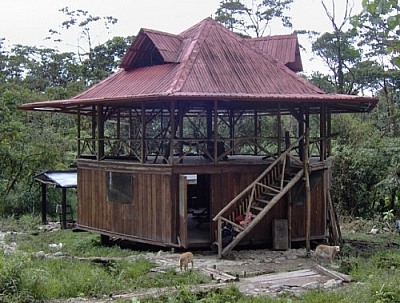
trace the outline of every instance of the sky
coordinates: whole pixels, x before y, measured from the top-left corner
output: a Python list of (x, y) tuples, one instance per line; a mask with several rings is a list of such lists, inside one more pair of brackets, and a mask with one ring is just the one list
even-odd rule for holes
[[(0, 38), (5, 38), (5, 45), (12, 45), (19, 44), (38, 47), (45, 46), (55, 48), (55, 44), (45, 39), (49, 34), (49, 29), (59, 30), (60, 24), (68, 18), (59, 9), (67, 6), (72, 10), (82, 9), (87, 11), (93, 16), (111, 16), (117, 18), (119, 22), (111, 28), (111, 32), (101, 29), (94, 31), (93, 44), (97, 45), (115, 36), (127, 37), (137, 34), (141, 28), (147, 28), (177, 34), (208, 17), (213, 17), (220, 4), (220, 0), (1, 0), (0, 21)], [(294, 0), (288, 15), (292, 16), (293, 30), (285, 29), (274, 25), (267, 34), (287, 34), (295, 30), (307, 29), (322, 32), (332, 32), (332, 26), (321, 4), (321, 0)], [(301, 53), (305, 73), (326, 69), (321, 61), (313, 59), (310, 49), (310, 45), (306, 37), (299, 37), (299, 42), (307, 49)], [(58, 46), (61, 51), (77, 51), (77, 41), (78, 33), (70, 29), (68, 37), (63, 34), (64, 42)], [(335, 12), (340, 23), (344, 10), (344, 0), (324, 0), (330, 9), (333, 2), (337, 2)], [(355, 4), (353, 13), (359, 12), (361, 8), (361, 0), (354, 0)]]

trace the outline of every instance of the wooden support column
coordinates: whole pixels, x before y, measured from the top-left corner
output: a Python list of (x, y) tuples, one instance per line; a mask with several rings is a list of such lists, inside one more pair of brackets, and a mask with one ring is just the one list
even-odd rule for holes
[[(332, 133), (331, 128), (331, 110), (328, 105), (328, 107), (326, 109), (327, 128), (327, 135), (330, 139)], [(331, 156), (331, 140), (328, 140), (327, 145), (327, 155), (328, 157)]]
[[(277, 150), (278, 156), (280, 156), (282, 152), (281, 142), (282, 140), (282, 133), (281, 116), (281, 104), (278, 104), (277, 122), (278, 139), (277, 146)], [(285, 147), (288, 148), (288, 147), (289, 146)], [(289, 145), (290, 147), (290, 144)]]
[[(184, 107), (182, 102), (179, 102), (178, 105), (178, 115), (177, 113), (178, 118), (179, 136), (179, 156), (182, 156), (183, 154), (183, 146), (182, 142), (183, 136), (183, 127), (184, 111)], [(181, 161), (182, 164), (183, 159), (183, 157), (180, 161)]]
[(99, 105), (100, 106), (97, 106), (97, 151), (97, 160), (100, 161), (104, 156), (104, 126), (103, 111), (103, 107)]
[(94, 106), (92, 106), (92, 139), (91, 137), (92, 143), (92, 152), (94, 156), (96, 153), (96, 130), (97, 126), (96, 117), (96, 107)]
[(259, 119), (257, 110), (254, 110), (254, 137), (256, 138), (255, 143), (255, 145), (254, 152), (256, 156), (258, 153), (258, 144), (257, 146), (258, 138), (258, 133), (259, 135), (258, 129)]
[(43, 183), (41, 185), (41, 192), (42, 196), (41, 209), (42, 220), (42, 224), (45, 225), (47, 224), (47, 184)]
[[(234, 143), (233, 139), (235, 135), (235, 129), (234, 114), (234, 110), (230, 110), (229, 113), (229, 123), (230, 139), (230, 143), (229, 147), (231, 150), (234, 146)], [(235, 152), (231, 151), (231, 155), (235, 154), (233, 153)]]
[(62, 188), (62, 221), (61, 223), (62, 229), (66, 229), (67, 227), (66, 210), (66, 188)]
[(82, 151), (81, 150), (81, 115), (80, 106), (78, 106), (77, 111), (77, 139), (78, 137), (77, 143), (77, 147), (78, 151), (77, 152), (78, 157), (80, 157)]
[(171, 102), (170, 115), (170, 125), (171, 131), (169, 141), (169, 156), (167, 160), (168, 164), (172, 165), (173, 163), (174, 139), (176, 130), (175, 111), (175, 103), (176, 101), (175, 100)]
[[(300, 111), (298, 122), (298, 137), (301, 137), (303, 134), (304, 136), (304, 110), (303, 106), (301, 106), (299, 111)], [(304, 161), (304, 139), (302, 139), (299, 143), (299, 154), (300, 160)]]
[(213, 136), (214, 156), (213, 154), (214, 160), (214, 164), (217, 164), (218, 162), (218, 101), (216, 100), (214, 102), (213, 119), (214, 129)]
[[(292, 222), (292, 212), (293, 208), (292, 193), (292, 189), (290, 189), (287, 196), (288, 198), (288, 238), (289, 248), (291, 248), (291, 240)], [(287, 150), (290, 146), (290, 135), (289, 131), (286, 131), (285, 134), (285, 150)], [(287, 169), (290, 167), (290, 157), (288, 154), (286, 157)]]
[(306, 117), (305, 122), (306, 126), (305, 133), (305, 144), (303, 153), (304, 153), (303, 159), (304, 171), (305, 180), (306, 200), (306, 246), (307, 252), (309, 252), (311, 248), (310, 242), (311, 220), (311, 199), (309, 171), (309, 114), (307, 109), (306, 111)]
[(146, 111), (145, 107), (145, 103), (143, 100), (141, 103), (141, 138), (140, 136), (141, 142), (141, 160), (140, 158), (141, 164), (142, 164), (146, 162), (146, 139), (145, 141), (146, 135), (146, 116), (145, 111)]
[(326, 118), (325, 105), (321, 103), (320, 110), (320, 156), (320, 161), (322, 161), (326, 160), (327, 150), (327, 142), (326, 123)]

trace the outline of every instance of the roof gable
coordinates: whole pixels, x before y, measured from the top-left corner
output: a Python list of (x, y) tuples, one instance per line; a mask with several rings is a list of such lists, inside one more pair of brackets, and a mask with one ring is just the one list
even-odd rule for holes
[(268, 54), (269, 54), (278, 60), (283, 63), (292, 70), (296, 72), (303, 71), (299, 45), (298, 41), (297, 34), (291, 34), (289, 35), (283, 35), (269, 36), (257, 38), (248, 39), (244, 40), (251, 45), (258, 47), (259, 49)]
[(178, 63), (178, 56), (182, 41), (181, 37), (163, 32), (146, 29), (141, 29), (138, 35), (132, 43), (121, 62), (120, 67), (129, 70), (139, 67), (150, 66), (168, 63)]

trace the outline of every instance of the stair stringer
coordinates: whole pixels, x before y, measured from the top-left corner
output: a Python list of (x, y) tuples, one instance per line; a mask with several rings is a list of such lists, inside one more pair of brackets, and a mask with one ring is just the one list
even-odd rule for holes
[(221, 256), (224, 257), (248, 234), (265, 216), (281, 199), (297, 182), (304, 174), (304, 169), (300, 169), (297, 173), (284, 188), (271, 199), (271, 200), (255, 218), (234, 238), (232, 242), (227, 245), (221, 252)]

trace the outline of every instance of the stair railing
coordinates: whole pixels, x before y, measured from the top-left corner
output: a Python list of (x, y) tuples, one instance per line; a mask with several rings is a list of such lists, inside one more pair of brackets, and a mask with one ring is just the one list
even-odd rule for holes
[[(280, 189), (283, 190), (284, 178), (284, 174), (286, 163), (286, 159), (289, 154), (293, 149), (297, 147), (299, 143), (304, 137), (304, 135), (302, 135), (292, 144), (270, 165), (267, 168), (264, 172), (240, 193), (225, 206), (213, 219), (213, 221), (218, 221), (217, 228), (218, 245), (219, 257), (221, 257), (221, 229), (222, 221), (229, 223), (236, 227), (240, 227), (238, 225), (231, 221), (223, 217), (223, 214), (230, 209), (241, 199), (247, 196), (250, 196), (249, 200), (249, 204), (247, 208), (248, 212), (252, 203), (255, 199), (256, 186), (261, 186), (277, 193), (277, 194), (281, 192), (261, 182), (262, 180), (272, 169), (283, 161), (284, 166), (282, 171), (280, 183)], [(239, 229), (244, 230), (243, 226)]]

